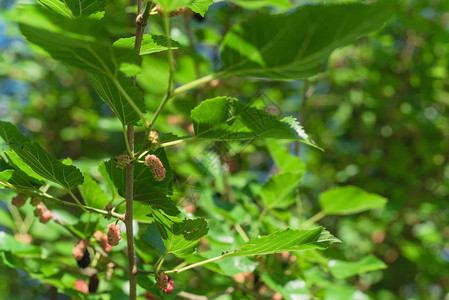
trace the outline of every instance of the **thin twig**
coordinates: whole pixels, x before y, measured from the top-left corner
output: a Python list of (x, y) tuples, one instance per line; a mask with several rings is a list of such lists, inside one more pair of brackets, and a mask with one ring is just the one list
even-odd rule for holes
[(301, 224), (300, 229), (304, 229), (315, 223), (321, 219), (326, 216), (326, 213), (322, 211), (319, 212), (307, 220), (303, 223)]
[[(137, 296), (136, 292), (137, 278), (136, 254), (135, 249), (133, 231), (133, 212), (134, 162), (126, 166), (126, 187), (125, 204), (126, 202), (125, 222), (127, 238), (128, 266), (129, 278), (129, 300), (135, 300)], [(144, 31), (146, 26), (149, 15), (150, 4), (148, 3), (144, 13), (143, 8), (143, 0), (138, 0), (137, 3), (138, 8), (136, 22), (135, 52), (139, 55)], [(128, 125), (126, 136), (127, 136), (128, 143), (127, 147), (131, 157), (134, 157), (134, 125)], [(144, 126), (148, 132), (150, 130), (149, 125), (145, 118), (141, 117), (144, 122)], [(137, 85), (136, 77), (133, 77), (134, 84)]]

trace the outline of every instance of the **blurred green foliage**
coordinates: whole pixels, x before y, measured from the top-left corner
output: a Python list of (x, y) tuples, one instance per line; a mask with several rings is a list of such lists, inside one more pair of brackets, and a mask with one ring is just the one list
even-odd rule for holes
[[(248, 258), (235, 258), (218, 262), (198, 270), (177, 275), (177, 283), (193, 293), (214, 295), (239, 282), (232, 299), (257, 299), (267, 288), (282, 295), (307, 293), (312, 288), (317, 298), (329, 299), (449, 299), (449, 209), (449, 91), (449, 2), (442, 0), (420, 1), (403, 0), (392, 22), (381, 31), (335, 52), (330, 59), (328, 71), (310, 79), (285, 82), (266, 81), (262, 84), (235, 77), (215, 80), (199, 89), (170, 102), (163, 116), (168, 122), (158, 124), (157, 130), (184, 136), (192, 133), (190, 111), (204, 99), (220, 96), (235, 96), (285, 116), (296, 115), (323, 152), (305, 145), (283, 145), (303, 159), (306, 171), (293, 205), (274, 207), (260, 220), (252, 218), (260, 212), (252, 198), (259, 192), (260, 186), (275, 169), (266, 141), (256, 141), (249, 143), (199, 142), (166, 149), (175, 177), (174, 200), (184, 208), (184, 212), (211, 218), (208, 240), (200, 244), (201, 257), (191, 256), (190, 262), (212, 257), (243, 242), (235, 236), (236, 224), (245, 229), (251, 229), (251, 234), (267, 234), (286, 225), (296, 227), (320, 210), (318, 199), (322, 192), (337, 186), (354, 185), (390, 199), (385, 209), (355, 215), (327, 216), (319, 222), (341, 240), (341, 244), (321, 253), (315, 252), (268, 256), (254, 279), (227, 276), (255, 271), (257, 264)], [(1, 2), (0, 23), (0, 119), (11, 121), (58, 158), (70, 157), (81, 170), (98, 179), (97, 163), (123, 151), (122, 127), (112, 112), (96, 95), (82, 72), (53, 60), (24, 42), (17, 27), (10, 19), (10, 3)], [(212, 5), (205, 18), (173, 19), (173, 38), (191, 51), (187, 55), (175, 52), (177, 62), (176, 85), (184, 84), (219, 69), (218, 46), (224, 34), (234, 24), (268, 10), (282, 10), (289, 5), (281, 1), (274, 7), (249, 5), (248, 10), (223, 1)], [(0, 294), (7, 299), (49, 299), (55, 291), (33, 279), (20, 270), (15, 271), (1, 264)], [(154, 111), (166, 90), (168, 63), (164, 54), (154, 54), (143, 58), (143, 73), (138, 76), (138, 83), (146, 92), (146, 105), (150, 113)], [(107, 3), (105, 18), (110, 34), (116, 38), (131, 36), (127, 31), (133, 23), (132, 6), (123, 11), (127, 1), (112, 1)], [(55, 251), (70, 257), (69, 235), (55, 224), (45, 226), (34, 221), (31, 233), (37, 245), (62, 240)], [(388, 268), (354, 276), (332, 278), (332, 274), (342, 261), (362, 264), (370, 253), (386, 263)], [(151, 263), (159, 256), (155, 249), (138, 253), (144, 262)], [(138, 246), (148, 242), (149, 225), (141, 224), (142, 234), (135, 239)], [(150, 20), (150, 33), (162, 34), (160, 17), (155, 17)], [(12, 218), (1, 210), (1, 228), (14, 228)], [(70, 263), (47, 259), (42, 263), (51, 274), (52, 265)], [(73, 275), (57, 273), (54, 277), (67, 282), (77, 280)], [(124, 297), (120, 286), (113, 284), (113, 300)], [(0, 195), (4, 202), (9, 202), (12, 194), (2, 190)], [(174, 268), (180, 261), (170, 256), (166, 263)], [(151, 287), (146, 278), (139, 278), (139, 285)], [(255, 221), (262, 224), (252, 230)]]

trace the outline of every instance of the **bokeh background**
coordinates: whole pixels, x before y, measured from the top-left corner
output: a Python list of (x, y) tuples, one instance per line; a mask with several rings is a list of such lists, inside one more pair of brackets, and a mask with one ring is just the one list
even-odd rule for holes
[[(353, 277), (345, 283), (356, 288), (372, 299), (449, 299), (449, 41), (449, 0), (404, 0), (392, 21), (380, 31), (333, 53), (326, 72), (306, 81), (276, 82), (231, 78), (217, 81), (170, 103), (158, 130), (169, 130), (181, 135), (190, 134), (189, 111), (202, 100), (215, 95), (232, 95), (246, 101), (258, 101), (273, 111), (298, 117), (307, 131), (325, 151), (321, 152), (308, 146), (289, 145), (291, 152), (300, 156), (306, 164), (307, 172), (301, 185), (297, 209), (304, 218), (312, 216), (319, 208), (316, 200), (319, 194), (329, 188), (351, 184), (388, 198), (389, 202), (384, 210), (342, 217), (327, 217), (319, 222), (343, 241), (338, 250), (327, 250), (327, 255), (353, 261), (372, 252), (388, 265), (387, 269)], [(10, 15), (17, 1), (0, 0), (0, 119), (17, 124), (21, 131), (32, 137), (58, 158), (70, 157), (81, 168), (95, 174), (97, 163), (123, 151), (121, 126), (107, 106), (98, 98), (81, 71), (51, 59), (25, 42)], [(173, 38), (199, 55), (177, 55), (178, 70), (175, 80), (178, 84), (190, 81), (220, 68), (217, 46), (228, 29), (237, 22), (266, 11), (284, 9), (281, 4), (272, 7), (244, 8), (223, 0), (212, 6), (204, 19), (195, 16), (187, 21), (182, 18), (174, 19)], [(235, 178), (252, 175), (256, 180), (266, 178), (273, 164), (262, 142), (244, 145), (192, 146), (190, 150), (170, 149), (168, 154), (179, 180), (177, 201), (187, 209), (201, 209), (194, 194), (203, 192), (194, 188), (204, 174), (194, 170), (200, 163), (213, 164), (213, 158), (205, 163), (200, 154), (221, 150), (220, 158), (226, 159)], [(24, 271), (8, 268), (0, 259), (0, 299), (48, 299), (54, 291), (48, 286), (28, 277)], [(146, 56), (142, 64), (147, 67), (139, 77), (139, 83), (147, 92), (146, 105), (152, 111), (165, 91), (168, 76), (165, 55)], [(127, 1), (112, 1), (106, 5), (106, 18), (110, 32), (116, 38), (132, 35), (128, 30), (132, 20), (131, 7), (124, 11)], [(0, 230), (10, 231), (7, 206), (1, 201)], [(159, 32), (160, 18), (151, 21), (152, 30)], [(11, 194), (0, 190), (0, 197), (9, 202)], [(336, 292), (333, 299), (345, 299)], [(294, 1), (293, 5), (301, 5), (306, 1)], [(190, 179), (191, 172), (199, 175)]]

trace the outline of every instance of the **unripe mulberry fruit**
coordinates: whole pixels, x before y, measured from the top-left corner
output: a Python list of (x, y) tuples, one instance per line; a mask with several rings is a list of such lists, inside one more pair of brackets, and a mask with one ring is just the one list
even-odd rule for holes
[(52, 218), (53, 217), (53, 213), (49, 210), (45, 210), (42, 214), (39, 219), (40, 222), (44, 224), (48, 223)]
[(129, 164), (131, 164), (133, 160), (132, 159), (129, 155), (122, 155), (120, 156), (119, 156), (114, 159), (116, 163), (115, 166), (118, 168), (122, 169), (126, 168)]
[(39, 197), (35, 196), (34, 195), (31, 199), (30, 203), (32, 206), (36, 206), (41, 203), (41, 199)]
[(107, 240), (109, 245), (114, 246), (118, 245), (118, 244), (121, 239), (121, 233), (120, 226), (118, 225), (111, 224), (109, 227), (107, 236)]
[(145, 157), (145, 164), (149, 169), (153, 176), (156, 181), (163, 181), (166, 175), (166, 170), (163, 165), (159, 158), (156, 155), (150, 154)]
[(174, 289), (174, 283), (170, 276), (167, 274), (163, 273), (163, 271), (161, 271), (155, 276), (158, 289), (167, 294), (171, 293)]
[(13, 206), (19, 207), (23, 206), (26, 202), (27, 198), (27, 195), (22, 193), (19, 193), (17, 196), (13, 197), (12, 202), (11, 202)]
[(96, 231), (94, 234), (94, 237), (98, 244), (102, 247), (104, 251), (109, 252), (112, 250), (112, 246), (108, 244), (108, 239), (106, 234), (100, 231)]
[(87, 249), (85, 249), (83, 257), (79, 260), (77, 260), (77, 263), (79, 267), (83, 269), (87, 267), (88, 267), (91, 262), (90, 254), (89, 253)]
[(82, 258), (86, 249), (88, 245), (88, 241), (84, 239), (80, 240), (79, 240), (75, 247), (74, 247), (72, 251), (73, 257), (77, 260), (83, 259)]
[(151, 151), (156, 151), (159, 147), (160, 146), (159, 135), (157, 131), (150, 131), (150, 133), (148, 135), (149, 147), (147, 148)]
[(78, 279), (75, 283), (75, 289), (81, 292), (82, 293), (87, 294), (89, 291), (88, 287), (84, 280), (80, 279)]

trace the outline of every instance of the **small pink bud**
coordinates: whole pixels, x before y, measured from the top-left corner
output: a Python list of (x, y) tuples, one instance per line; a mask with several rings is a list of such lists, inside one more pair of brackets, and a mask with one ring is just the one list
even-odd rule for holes
[(80, 239), (74, 248), (73, 247), (72, 253), (75, 260), (79, 260), (83, 258), (84, 254), (85, 251), (88, 245), (88, 241), (84, 239), (81, 240)]
[(89, 290), (88, 286), (83, 279), (78, 279), (75, 283), (75, 289), (81, 292), (82, 293), (87, 294)]
[(94, 234), (94, 237), (97, 242), (104, 250), (104, 251), (108, 252), (112, 251), (112, 246), (108, 244), (108, 239), (107, 234), (104, 233), (100, 231), (96, 231)]
[(118, 225), (111, 224), (109, 227), (107, 236), (107, 240), (109, 245), (114, 246), (118, 245), (118, 244), (121, 239), (121, 233), (120, 226)]
[(150, 155), (150, 154), (145, 157), (145, 163), (144, 163), (149, 169), (153, 176), (156, 181), (163, 181), (166, 175), (166, 170), (163, 165), (159, 158), (155, 155)]

